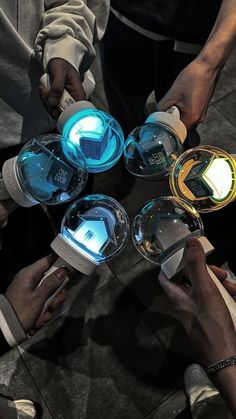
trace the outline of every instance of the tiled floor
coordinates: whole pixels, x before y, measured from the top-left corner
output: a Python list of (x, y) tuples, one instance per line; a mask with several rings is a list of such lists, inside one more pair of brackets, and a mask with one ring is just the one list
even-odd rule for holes
[[(193, 348), (173, 312), (158, 284), (156, 267), (140, 257), (130, 242), (124, 252), (109, 264), (101, 266), (92, 277), (75, 278), (69, 285), (67, 300), (55, 318), (29, 341), (20, 347), (13, 350), (0, 359), (0, 391), (15, 398), (29, 398), (42, 405), (42, 419), (137, 419), (141, 418), (156, 419), (189, 418), (183, 385), (183, 374), (186, 366), (195, 359)], [(206, 120), (199, 128), (203, 143), (218, 145), (236, 154), (236, 115), (235, 111), (236, 99), (236, 49), (227, 63), (211, 103)], [(125, 189), (121, 188), (122, 182), (119, 167), (110, 170), (110, 176), (102, 174), (96, 176), (94, 191), (115, 196), (119, 195), (131, 219), (139, 207), (149, 199), (156, 196), (156, 184), (147, 185), (130, 177)], [(216, 255), (222, 255), (218, 239), (231, 232), (232, 206), (230, 212), (223, 213), (228, 221), (227, 227), (211, 237), (216, 244)], [(207, 224), (218, 225), (218, 214), (205, 219)], [(168, 186), (163, 182), (158, 188), (159, 193), (168, 193)], [(96, 100), (104, 103), (98, 93)]]

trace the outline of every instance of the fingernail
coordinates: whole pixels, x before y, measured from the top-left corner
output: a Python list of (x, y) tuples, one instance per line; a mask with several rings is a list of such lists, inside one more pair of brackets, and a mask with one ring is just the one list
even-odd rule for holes
[(56, 272), (57, 277), (62, 280), (66, 279), (67, 276), (69, 276), (68, 273), (68, 269), (65, 267), (60, 267)]
[(188, 249), (190, 248), (197, 247), (199, 246), (199, 242), (198, 242), (197, 238), (193, 237), (188, 237), (190, 238), (187, 238), (185, 247)]

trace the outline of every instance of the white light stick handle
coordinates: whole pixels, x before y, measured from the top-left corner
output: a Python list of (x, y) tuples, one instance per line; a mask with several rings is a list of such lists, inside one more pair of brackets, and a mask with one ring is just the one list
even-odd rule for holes
[[(185, 267), (183, 258), (184, 248), (180, 248), (175, 254), (171, 255), (169, 259), (161, 265), (161, 269), (167, 278), (170, 279), (178, 272), (182, 270)], [(232, 320), (236, 330), (236, 303), (209, 267), (207, 265), (207, 269), (209, 274), (219, 290), (230, 312)], [(212, 252), (214, 249), (210, 242), (209, 242), (205, 236), (198, 238), (203, 248), (206, 255)]]
[(218, 279), (211, 269), (210, 269), (208, 265), (207, 268), (209, 274), (219, 290), (230, 312), (231, 317), (234, 324), (236, 330), (236, 303), (229, 293), (227, 291), (222, 284)]
[(179, 119), (180, 119), (180, 112), (177, 106), (172, 106), (166, 110), (166, 112), (173, 115)]
[[(58, 109), (62, 112), (73, 104), (75, 101), (73, 98), (65, 88), (64, 90), (60, 100), (58, 107)], [(50, 82), (49, 75), (46, 73), (41, 77), (40, 82), (41, 84), (48, 89), (50, 89)]]
[[(61, 258), (59, 257), (55, 262), (44, 275), (38, 286), (38, 287), (42, 285), (42, 283), (46, 280), (48, 276), (61, 267), (65, 267), (68, 268), (72, 275), (76, 270), (67, 263)], [(63, 282), (51, 296), (49, 297), (44, 305), (43, 309), (41, 314), (43, 314), (48, 308), (54, 298), (59, 294), (69, 281), (70, 278), (67, 276)]]

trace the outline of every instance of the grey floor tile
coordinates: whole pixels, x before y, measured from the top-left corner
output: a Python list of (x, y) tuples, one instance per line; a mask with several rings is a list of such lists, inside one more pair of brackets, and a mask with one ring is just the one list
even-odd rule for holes
[(147, 419), (191, 419), (190, 411), (186, 405), (186, 398), (184, 390), (184, 388), (182, 387), (177, 391), (156, 409), (149, 415), (144, 418)]
[(40, 406), (41, 414), (40, 419), (53, 419), (33, 380), (31, 375), (25, 365), (24, 361), (19, 353), (17, 347), (0, 358), (0, 393), (14, 400), (24, 399), (28, 399), (33, 401)]
[(236, 127), (223, 116), (220, 110), (216, 109), (215, 105), (211, 105), (208, 110), (207, 118), (203, 123), (199, 125), (198, 130), (201, 137), (201, 144), (212, 145), (222, 148), (231, 153), (236, 153)]
[(76, 306), (63, 318), (58, 319), (42, 329), (33, 339), (22, 346), (22, 355), (52, 413), (55, 418), (67, 419), (70, 411), (70, 419), (85, 418), (101, 418), (105, 419), (116, 418), (128, 419), (132, 418), (137, 419), (156, 408), (179, 384), (179, 377), (173, 364), (171, 374), (166, 374), (169, 366), (167, 355), (142, 319), (143, 307), (135, 296), (127, 290), (123, 290), (115, 279), (100, 290), (88, 301)]
[(187, 336), (178, 320), (174, 311), (166, 296), (162, 290), (158, 282), (158, 278), (159, 268), (154, 264), (144, 259), (130, 268), (127, 272), (119, 275), (118, 278), (119, 282), (125, 287), (129, 287), (131, 290), (139, 300), (143, 307), (143, 311), (142, 315), (144, 320), (148, 325), (153, 334), (154, 334), (168, 352), (169, 362), (176, 362), (177, 360), (180, 367), (180, 376), (183, 369), (187, 365), (194, 359), (194, 351)]
[[(228, 120), (236, 127), (236, 117), (235, 113), (236, 103), (236, 90), (234, 90), (226, 96), (220, 99), (214, 103), (214, 107), (219, 111), (220, 111), (223, 116)], [(236, 81), (235, 83), (235, 88), (236, 86)]]
[(81, 304), (82, 301), (90, 295), (92, 295), (98, 290), (114, 278), (114, 275), (109, 267), (106, 263), (102, 263), (96, 270), (92, 275), (88, 276), (77, 273), (71, 280), (68, 284), (66, 288), (66, 300), (59, 309), (55, 312), (54, 319), (61, 316), (72, 308), (76, 305)]
[(236, 85), (235, 81), (236, 67), (236, 47), (234, 47), (224, 67), (221, 72), (219, 80), (217, 84), (217, 86), (211, 101), (213, 103), (223, 97), (230, 93), (235, 89)]
[(143, 258), (142, 257), (135, 248), (131, 239), (130, 237), (125, 248), (119, 255), (115, 257), (110, 261), (109, 260), (108, 264), (110, 268), (115, 274), (115, 275), (119, 275), (126, 272), (134, 265), (139, 261)]

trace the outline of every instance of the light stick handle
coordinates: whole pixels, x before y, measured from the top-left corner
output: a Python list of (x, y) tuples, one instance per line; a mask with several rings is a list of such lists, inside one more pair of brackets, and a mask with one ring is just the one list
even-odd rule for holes
[[(55, 262), (48, 270), (44, 275), (38, 286), (38, 287), (42, 285), (42, 283), (46, 280), (48, 276), (61, 267), (65, 267), (68, 268), (72, 275), (76, 270), (67, 263), (61, 258), (59, 257)], [(59, 294), (69, 281), (69, 276), (67, 276), (63, 282), (51, 296), (49, 297), (44, 305), (43, 309), (41, 314), (43, 314), (48, 308), (54, 298)]]
[[(76, 102), (75, 101), (73, 98), (65, 88), (64, 90), (60, 100), (58, 107), (59, 111), (62, 112)], [(49, 76), (46, 72), (41, 78), (40, 81), (41, 84), (48, 89), (50, 89), (50, 81)]]
[(236, 303), (234, 300), (224, 287), (210, 268), (208, 265), (207, 268), (208, 272), (215, 284), (219, 290), (228, 308), (233, 322), (236, 330)]
[[(177, 252), (173, 254), (162, 264), (161, 268), (163, 272), (168, 279), (171, 279), (176, 273), (181, 271), (185, 266), (185, 261), (183, 257), (184, 249), (182, 246)], [(236, 330), (236, 303), (215, 275), (207, 265), (207, 269), (209, 274), (218, 288), (230, 312), (232, 320)], [(198, 238), (201, 244), (206, 255), (210, 254), (214, 249), (211, 244), (205, 236), (201, 236), (203, 237)]]

